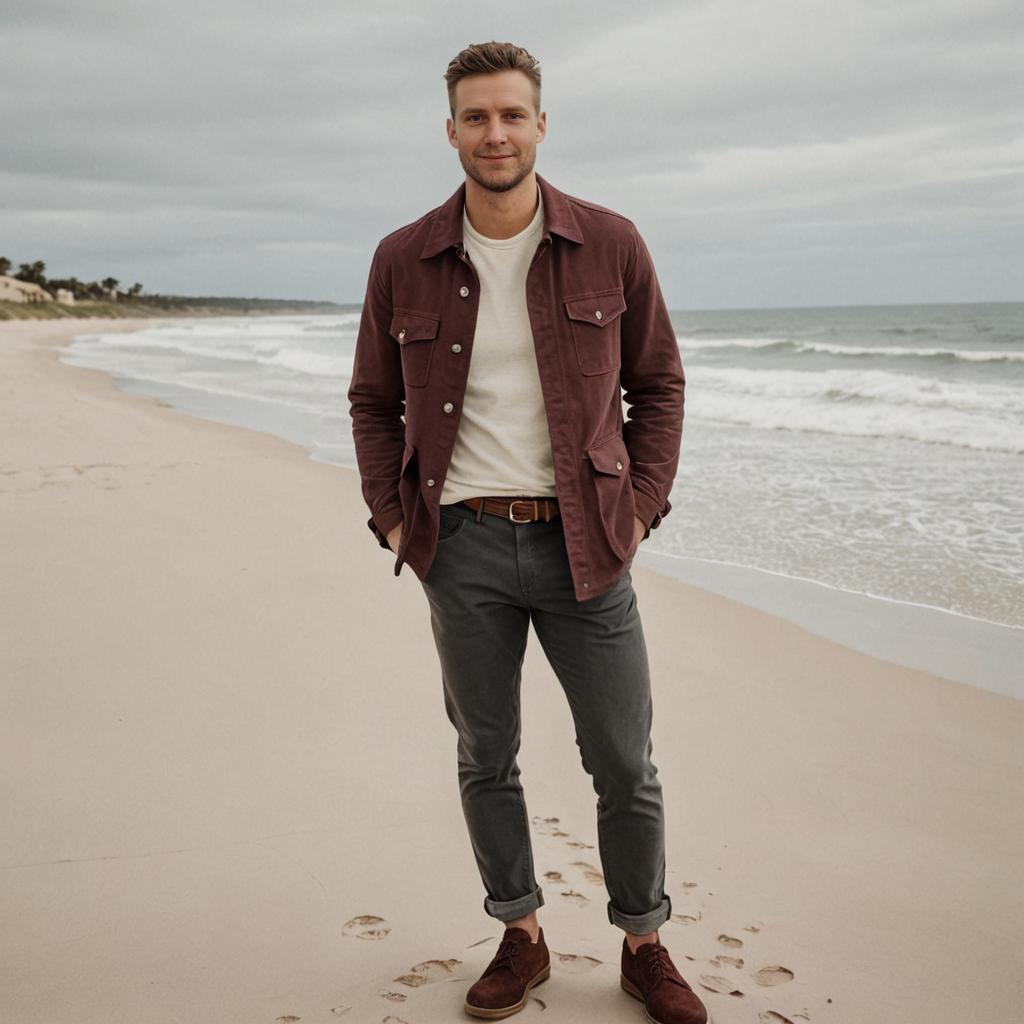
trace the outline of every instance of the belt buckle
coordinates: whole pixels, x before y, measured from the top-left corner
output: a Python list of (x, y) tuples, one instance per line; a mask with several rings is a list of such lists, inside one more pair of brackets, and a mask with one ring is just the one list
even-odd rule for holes
[[(514, 515), (514, 505), (517, 503), (530, 503), (530, 501), (526, 499), (515, 499), (510, 502), (509, 509), (509, 517), (511, 522), (516, 523), (527, 523), (532, 521), (531, 519), (517, 520)], [(537, 503), (535, 499), (531, 500), (534, 507), (534, 517), (538, 515)]]

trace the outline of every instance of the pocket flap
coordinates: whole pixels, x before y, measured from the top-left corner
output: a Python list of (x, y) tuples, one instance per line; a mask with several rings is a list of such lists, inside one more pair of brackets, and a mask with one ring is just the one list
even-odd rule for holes
[(597, 326), (603, 326), (619, 317), (627, 308), (622, 290), (612, 290), (567, 300), (564, 302), (569, 318), (586, 322)]
[(617, 435), (609, 439), (587, 449), (587, 454), (597, 471), (610, 474), (619, 475), (626, 473), (629, 465), (629, 456), (623, 439)]
[(415, 312), (395, 309), (389, 333), (401, 344), (421, 340), (428, 340), (436, 337), (439, 325), (439, 318)]

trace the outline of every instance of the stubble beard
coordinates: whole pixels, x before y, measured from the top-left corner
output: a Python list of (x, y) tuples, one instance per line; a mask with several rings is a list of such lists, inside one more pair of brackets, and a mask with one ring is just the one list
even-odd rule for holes
[(464, 158), (460, 155), (460, 161), (466, 174), (479, 185), (490, 192), (499, 193), (510, 191), (520, 184), (533, 170), (534, 161), (532, 157), (520, 166), (517, 173), (510, 178), (494, 181), (485, 179), (472, 161)]

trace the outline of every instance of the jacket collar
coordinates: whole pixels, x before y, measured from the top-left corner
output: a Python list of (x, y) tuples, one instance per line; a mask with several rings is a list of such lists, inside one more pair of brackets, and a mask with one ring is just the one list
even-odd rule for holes
[[(421, 259), (430, 258), (450, 247), (463, 245), (463, 226), (462, 222), (465, 199), (466, 185), (464, 180), (455, 192), (436, 212), (429, 235), (420, 255)], [(550, 233), (554, 232), (569, 240), (582, 244), (584, 240), (571, 207), (564, 193), (550, 185), (539, 173), (535, 173), (543, 204), (544, 231), (542, 236), (550, 242)]]

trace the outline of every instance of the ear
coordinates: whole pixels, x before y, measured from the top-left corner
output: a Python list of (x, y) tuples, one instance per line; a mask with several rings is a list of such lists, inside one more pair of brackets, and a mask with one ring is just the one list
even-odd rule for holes
[(446, 135), (450, 145), (454, 148), (458, 149), (458, 139), (452, 119), (448, 118), (445, 123)]
[(540, 142), (546, 137), (546, 111), (542, 111), (538, 116), (537, 125), (537, 136), (536, 141)]

